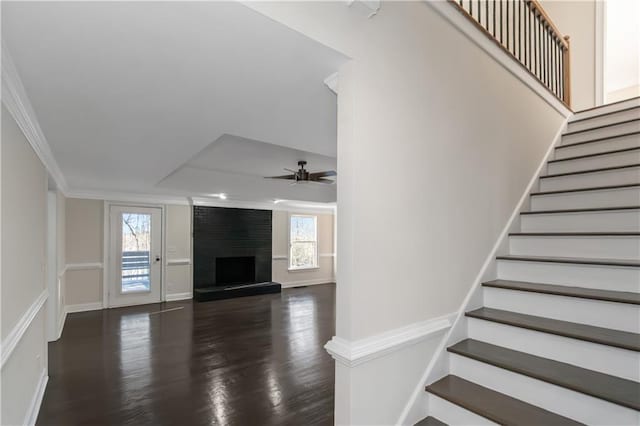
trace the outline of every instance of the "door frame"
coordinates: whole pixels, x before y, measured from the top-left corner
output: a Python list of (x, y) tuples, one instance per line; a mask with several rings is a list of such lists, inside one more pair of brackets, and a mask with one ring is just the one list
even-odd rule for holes
[[(109, 306), (109, 293), (111, 285), (111, 272), (110, 253), (111, 249), (110, 244), (111, 233), (110, 214), (111, 206), (153, 208), (159, 208), (161, 211), (161, 256), (160, 301), (165, 303), (166, 299), (166, 204), (144, 203), (136, 203), (117, 201), (109, 201), (105, 200), (103, 206), (103, 273), (102, 282), (103, 292), (102, 301), (103, 309), (107, 309), (126, 306), (128, 305)], [(128, 306), (135, 306), (135, 303)]]

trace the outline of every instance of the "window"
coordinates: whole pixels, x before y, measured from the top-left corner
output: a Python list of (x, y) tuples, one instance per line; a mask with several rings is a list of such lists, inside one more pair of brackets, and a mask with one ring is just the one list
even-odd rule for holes
[(318, 268), (317, 237), (317, 217), (306, 215), (290, 215), (290, 233), (289, 240), (290, 244), (289, 251), (289, 269), (296, 270), (301, 269)]

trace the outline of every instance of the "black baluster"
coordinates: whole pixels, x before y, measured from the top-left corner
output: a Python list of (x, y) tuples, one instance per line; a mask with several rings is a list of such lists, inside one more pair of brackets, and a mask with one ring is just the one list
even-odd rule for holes
[(499, 18), (500, 24), (500, 43), (503, 44), (503, 7), (502, 0), (498, 0), (500, 1), (500, 20)]
[(506, 45), (506, 46), (509, 51), (509, 1), (511, 0), (506, 0)]
[(489, 28), (489, 0), (485, 0), (485, 27), (487, 30), (488, 32)]
[(495, 0), (494, 1), (492, 4), (492, 9), (493, 27), (493, 37), (496, 38), (496, 5)]

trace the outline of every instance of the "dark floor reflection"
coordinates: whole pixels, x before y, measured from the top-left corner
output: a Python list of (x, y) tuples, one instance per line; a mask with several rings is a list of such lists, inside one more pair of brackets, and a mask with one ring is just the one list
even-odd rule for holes
[(306, 288), (284, 290), (282, 294), (258, 296), (202, 303), (176, 302), (68, 315), (62, 339), (49, 345), (49, 381), (38, 421), (39, 425), (291, 425), (333, 424), (334, 362), (322, 347), (335, 332), (335, 285), (320, 285)]

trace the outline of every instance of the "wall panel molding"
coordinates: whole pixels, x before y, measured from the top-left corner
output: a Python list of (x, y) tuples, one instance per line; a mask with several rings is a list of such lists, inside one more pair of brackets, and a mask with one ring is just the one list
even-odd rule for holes
[(353, 367), (383, 356), (408, 346), (412, 345), (450, 329), (457, 314), (455, 312), (443, 316), (415, 323), (359, 340), (351, 341), (335, 336), (324, 346), (327, 352), (338, 362), (348, 367)]
[(2, 345), (0, 359), (0, 369), (4, 366), (22, 339), (24, 335), (37, 315), (44, 305), (48, 297), (48, 292), (45, 288), (40, 294), (19, 320), (7, 336), (2, 342)]

